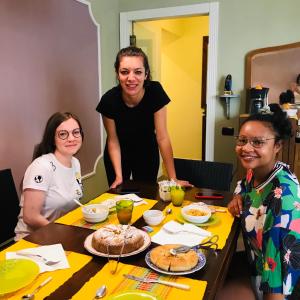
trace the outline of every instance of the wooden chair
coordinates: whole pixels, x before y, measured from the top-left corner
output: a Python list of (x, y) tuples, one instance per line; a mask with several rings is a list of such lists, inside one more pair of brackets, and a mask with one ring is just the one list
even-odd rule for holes
[(2, 216), (0, 219), (0, 249), (12, 242), (15, 235), (14, 230), (18, 220), (19, 210), (20, 212), (19, 203), (19, 199), (13, 178), (12, 174), (10, 169), (0, 170), (0, 188), (1, 206)]
[(175, 167), (177, 179), (187, 180), (195, 186), (202, 188), (207, 188), (224, 191), (230, 191), (230, 187), (233, 175), (232, 176), (233, 168), (233, 164), (229, 163), (225, 163), (217, 162), (194, 160), (188, 159), (174, 158)]

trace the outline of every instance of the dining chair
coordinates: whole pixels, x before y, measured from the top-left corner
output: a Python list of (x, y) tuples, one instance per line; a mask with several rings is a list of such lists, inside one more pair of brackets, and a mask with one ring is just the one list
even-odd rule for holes
[(230, 191), (230, 187), (233, 175), (232, 176), (233, 168), (233, 164), (229, 163), (207, 161), (195, 160), (190, 159), (174, 158), (175, 169), (176, 171), (176, 175), (178, 179), (187, 180), (195, 186), (201, 188), (206, 188), (224, 191)]
[(20, 210), (19, 205), (19, 198), (17, 192), (12, 174), (11, 169), (0, 170), (0, 188), (1, 210), (3, 215), (0, 218), (0, 249), (12, 242), (15, 235), (14, 230), (18, 220), (18, 215)]

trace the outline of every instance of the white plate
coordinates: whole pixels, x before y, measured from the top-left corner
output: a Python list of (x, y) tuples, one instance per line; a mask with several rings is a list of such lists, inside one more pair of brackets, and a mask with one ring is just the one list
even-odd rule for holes
[(150, 252), (153, 250), (151, 250), (146, 254), (145, 259), (145, 261), (148, 266), (155, 271), (163, 274), (172, 275), (184, 275), (193, 273), (201, 269), (205, 266), (206, 262), (206, 258), (204, 254), (202, 252), (198, 251), (196, 251), (197, 254), (199, 259), (197, 265), (193, 268), (191, 270), (183, 271), (166, 271), (162, 269), (161, 269), (152, 263), (150, 259)]
[[(151, 243), (151, 239), (149, 235), (145, 232), (144, 231), (137, 229), (142, 233), (144, 240), (144, 244), (138, 249), (132, 252), (123, 254), (122, 253), (121, 257), (126, 257), (134, 255), (139, 253), (145, 250)], [(103, 257), (108, 257), (108, 255), (109, 254), (96, 251), (92, 246), (92, 237), (94, 233), (92, 233), (85, 239), (84, 246), (86, 250), (95, 255)], [(116, 258), (120, 256), (118, 255), (116, 255), (110, 254), (109, 257)]]

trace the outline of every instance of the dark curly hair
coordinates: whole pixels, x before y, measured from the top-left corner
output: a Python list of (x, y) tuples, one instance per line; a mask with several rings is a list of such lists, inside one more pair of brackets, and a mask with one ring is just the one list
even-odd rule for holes
[(143, 63), (145, 70), (145, 72), (147, 76), (145, 80), (144, 85), (147, 85), (152, 78), (151, 77), (151, 73), (148, 58), (146, 54), (144, 53), (142, 49), (134, 46), (130, 46), (125, 48), (124, 48), (119, 51), (116, 57), (116, 59), (114, 65), (115, 71), (118, 75), (120, 64), (121, 58), (128, 56), (126, 57), (138, 56), (143, 58)]
[(290, 138), (292, 135), (292, 127), (291, 123), (286, 114), (277, 103), (272, 103), (274, 104), (269, 104), (269, 106), (271, 113), (258, 113), (250, 115), (242, 124), (241, 127), (246, 123), (250, 121), (260, 121), (266, 123), (268, 123), (270, 128), (275, 132), (276, 138), (276, 142)]
[(282, 92), (279, 97), (279, 104), (282, 105), (286, 103), (289, 103), (294, 104), (295, 102), (295, 98), (294, 93), (290, 90), (285, 91), (287, 92)]

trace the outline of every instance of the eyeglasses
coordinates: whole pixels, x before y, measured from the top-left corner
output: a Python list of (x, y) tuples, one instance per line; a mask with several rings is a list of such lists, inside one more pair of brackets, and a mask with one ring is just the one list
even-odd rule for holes
[(250, 138), (243, 136), (237, 136), (235, 137), (236, 141), (236, 145), (239, 146), (244, 146), (248, 143), (255, 148), (262, 148), (268, 140), (278, 139), (276, 138), (278, 137), (268, 138), (256, 137)]
[(70, 131), (65, 130), (61, 130), (57, 132), (57, 137), (61, 139), (62, 140), (66, 140), (69, 136), (70, 132), (72, 134), (74, 138), (78, 138), (82, 136), (82, 132), (80, 128), (77, 128), (73, 130), (69, 132)]

